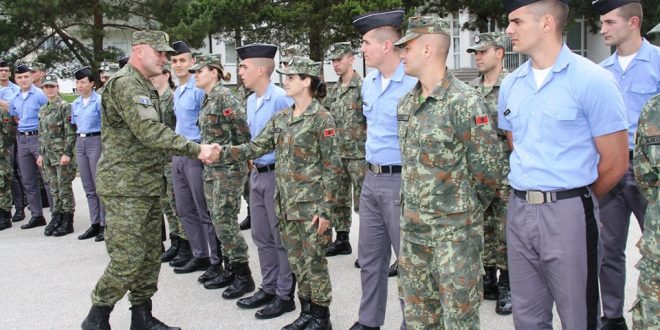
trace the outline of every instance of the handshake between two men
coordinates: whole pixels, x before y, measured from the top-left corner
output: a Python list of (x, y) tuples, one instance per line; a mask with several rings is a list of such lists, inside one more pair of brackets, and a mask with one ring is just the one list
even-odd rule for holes
[(198, 159), (202, 161), (205, 164), (210, 164), (218, 160), (219, 160), (222, 148), (219, 144), (216, 143), (212, 144), (200, 144), (200, 152), (198, 155)]

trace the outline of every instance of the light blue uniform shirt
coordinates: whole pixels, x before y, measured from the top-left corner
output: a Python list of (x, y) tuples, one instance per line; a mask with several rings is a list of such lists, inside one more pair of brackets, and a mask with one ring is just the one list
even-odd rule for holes
[[(262, 98), (261, 104), (257, 107), (257, 98), (256, 93), (252, 93), (247, 100), (247, 121), (251, 135), (251, 140), (254, 140), (264, 128), (270, 119), (277, 113), (282, 110), (292, 106), (295, 102), (290, 97), (286, 96), (286, 92), (271, 81), (266, 91)], [(260, 166), (270, 165), (275, 163), (275, 152), (271, 152), (254, 160), (255, 165)]]
[(635, 144), (635, 134), (637, 130), (640, 113), (642, 108), (652, 96), (660, 93), (660, 48), (651, 44), (644, 39), (638, 52), (624, 72), (618, 62), (618, 53), (616, 52), (599, 64), (613, 74), (618, 84), (623, 97), (627, 112), (627, 117), (629, 125), (628, 129), (629, 149), (633, 151)]
[(505, 78), (500, 87), (498, 107), (499, 128), (512, 132), (514, 149), (510, 157), (510, 172), (508, 177), (512, 187), (519, 190), (534, 190), (549, 191), (571, 189), (592, 184), (598, 177), (597, 165), (599, 161), (599, 155), (595, 147), (593, 138), (627, 129), (627, 124), (623, 99), (611, 74), (591, 61), (573, 53), (564, 45), (556, 61), (541, 87), (537, 90), (530, 59)]
[(20, 132), (38, 131), (39, 121), (38, 114), (40, 108), (48, 102), (47, 98), (41, 89), (37, 88), (35, 85), (32, 85), (29, 90), (26, 98), (24, 99), (21, 91), (19, 91), (10, 103), (9, 113), (13, 116), (17, 117), (19, 121), (17, 129)]
[(189, 140), (200, 142), (201, 138), (201, 131), (198, 124), (198, 116), (205, 97), (205, 93), (202, 89), (195, 87), (195, 82), (194, 75), (191, 74), (186, 84), (177, 87), (174, 93), (174, 110), (176, 117), (175, 133), (183, 136)]
[(401, 165), (400, 147), (397, 132), (397, 106), (401, 98), (412, 89), (417, 82), (416, 78), (405, 75), (404, 66), (400, 63), (385, 90), (381, 88), (382, 74), (377, 70), (372, 71), (364, 80), (362, 88), (363, 108), (363, 113), (367, 120), (366, 161), (377, 165)]
[(9, 81), (8, 86), (4, 87), (0, 87), (0, 100), (6, 101), (9, 102), (13, 99), (20, 90), (19, 86)]
[(78, 97), (76, 100), (72, 102), (71, 107), (72, 114), (71, 123), (77, 125), (77, 134), (101, 132), (101, 111), (102, 107), (101, 102), (101, 96), (94, 92), (93, 91), (86, 106), (83, 103), (82, 96)]

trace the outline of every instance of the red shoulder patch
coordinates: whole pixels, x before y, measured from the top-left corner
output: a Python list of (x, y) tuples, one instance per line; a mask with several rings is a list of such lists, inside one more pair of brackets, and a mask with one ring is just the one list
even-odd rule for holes
[(335, 136), (335, 129), (333, 128), (329, 128), (324, 130), (324, 137), (331, 137)]
[(489, 119), (487, 114), (483, 114), (481, 115), (476, 115), (475, 118), (475, 124), (479, 126), (485, 125), (489, 123)]
[(230, 107), (231, 108), (227, 108), (223, 110), (223, 114), (225, 117), (233, 115), (233, 113), (234, 113), (232, 108)]
[(3, 122), (5, 123), (9, 123), (10, 122), (10, 118), (3, 118)]

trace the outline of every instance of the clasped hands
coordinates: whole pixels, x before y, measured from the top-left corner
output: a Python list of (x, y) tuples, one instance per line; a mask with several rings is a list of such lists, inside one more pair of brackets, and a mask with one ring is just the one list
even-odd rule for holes
[(201, 160), (205, 164), (210, 164), (218, 160), (219, 160), (222, 148), (219, 144), (216, 143), (212, 144), (200, 144), (200, 152), (197, 159)]

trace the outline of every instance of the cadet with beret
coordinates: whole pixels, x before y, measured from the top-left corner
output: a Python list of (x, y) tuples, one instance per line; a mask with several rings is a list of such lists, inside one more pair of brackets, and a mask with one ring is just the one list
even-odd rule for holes
[[(487, 208), (484, 214), (484, 248), (482, 260), (485, 272), (483, 278), (484, 298), (488, 300), (497, 300), (496, 307), (496, 313), (503, 315), (511, 314), (511, 304), (505, 232), (506, 213), (510, 191), (510, 187), (506, 175), (509, 171), (508, 158), (510, 151), (504, 130), (497, 129), (500, 146), (506, 157), (498, 158), (502, 161), (501, 166), (504, 174), (501, 179), (492, 202)], [(501, 82), (509, 72), (503, 67), (503, 61), (505, 54), (505, 34), (494, 33), (482, 33), (474, 37), (474, 45), (468, 48), (466, 52), (474, 54), (477, 68), (481, 75), (470, 82), (470, 86), (474, 87), (485, 99), (489, 117), (494, 122), (493, 127), (497, 127), (497, 102)], [(497, 272), (498, 268), (500, 272), (498, 281)]]
[(82, 325), (82, 329), (110, 329), (109, 316), (115, 304), (128, 292), (132, 310), (131, 329), (180, 329), (167, 326), (152, 316), (152, 305), (151, 298), (156, 291), (160, 268), (162, 215), (161, 192), (165, 189), (163, 175), (164, 153), (174, 153), (207, 161), (217, 160), (219, 146), (201, 145), (178, 135), (161, 123), (161, 114), (158, 95), (148, 78), (161, 74), (166, 58), (166, 52), (173, 52), (166, 33), (159, 31), (135, 31), (133, 35), (132, 53), (128, 64), (108, 81), (102, 102), (102, 156), (98, 164), (97, 181), (98, 192), (106, 208), (106, 246), (111, 260), (92, 293), (92, 306)]
[(575, 54), (563, 43), (562, 38), (568, 15), (568, 0), (513, 0), (503, 2), (510, 21), (506, 31), (511, 38), (514, 52), (530, 55), (530, 59), (505, 78), (501, 85), (498, 103), (499, 128), (505, 130), (512, 149), (508, 179), (513, 189), (509, 202), (506, 224), (508, 257), (514, 323), (517, 329), (552, 328), (552, 310), (555, 303), (563, 327), (567, 329), (597, 329), (599, 321), (599, 300), (598, 271), (600, 251), (598, 204), (596, 198), (605, 195), (622, 176), (628, 166), (627, 147), (627, 125), (623, 100), (612, 75), (587, 59)]
[(285, 76), (284, 85), (288, 95), (294, 99), (295, 105), (276, 114), (252, 142), (237, 146), (223, 145), (222, 159), (237, 161), (251, 159), (275, 150), (278, 165), (276, 169), (277, 191), (275, 197), (279, 219), (279, 226), (290, 264), (298, 282), (298, 296), (302, 305), (300, 317), (282, 329), (332, 329), (329, 310), (331, 299), (331, 287), (325, 255), (327, 247), (332, 240), (331, 223), (335, 216), (338, 175), (341, 170), (341, 159), (338, 152), (335, 121), (318, 100), (326, 95), (325, 84), (319, 79), (321, 63), (302, 57), (293, 57), (287, 68), (277, 71)]
[(400, 58), (400, 50), (392, 44), (401, 38), (400, 29), (404, 14), (402, 9), (368, 13), (353, 19), (353, 25), (362, 36), (362, 51), (367, 66), (377, 68), (364, 79), (361, 94), (363, 105), (363, 112), (367, 122), (367, 137), (365, 145), (365, 155), (368, 167), (360, 197), (360, 230), (358, 250), (358, 259), (361, 266), (361, 279), (362, 295), (358, 320), (351, 329), (367, 329), (380, 327), (384, 322), (387, 299), (388, 268), (392, 247), (398, 259), (400, 247), (401, 183), (401, 158), (397, 128), (397, 117), (396, 108), (399, 101), (418, 82), (415, 78), (405, 75), (403, 63)]
[[(11, 118), (7, 110), (11, 99), (17, 95), (20, 88), (9, 80), (10, 64), (5, 61), (0, 61), (0, 231), (12, 227), (12, 218), (11, 211), (14, 188), (12, 177), (13, 177), (13, 150), (15, 146), (16, 132), (16, 124)], [(16, 210), (22, 209), (22, 189), (19, 189), (20, 195), (20, 199), (16, 200)]]
[(72, 186), (72, 182), (76, 176), (76, 164), (73, 159), (76, 139), (75, 128), (71, 121), (71, 106), (60, 97), (57, 77), (50, 74), (44, 77), (42, 88), (49, 102), (40, 108), (39, 115), (39, 132), (40, 154), (37, 160), (37, 165), (43, 169), (44, 178), (48, 183), (53, 200), (52, 209), (52, 217), (44, 231), (44, 236), (63, 236), (73, 232), (73, 220), (75, 208), (75, 203)]
[[(208, 289), (228, 287), (222, 294), (224, 298), (230, 299), (237, 298), (255, 289), (255, 285), (248, 262), (248, 248), (238, 226), (237, 216), (240, 211), (240, 200), (248, 169), (245, 164), (225, 164), (219, 163), (205, 166), (203, 171), (205, 195), (217, 237), (221, 242), (225, 260), (225, 272), (218, 268), (214, 269), (214, 273), (205, 273), (206, 277), (198, 279)], [(202, 142), (226, 145), (239, 145), (250, 141), (250, 132), (247, 124), (245, 111), (231, 91), (220, 82), (230, 80), (230, 74), (225, 72), (219, 53), (198, 57), (196, 64), (188, 70), (195, 75), (195, 85), (205, 91), (206, 95), (199, 116), (199, 123), (202, 134)]]
[(90, 66), (85, 66), (75, 71), (74, 75), (77, 92), (80, 96), (71, 104), (71, 122), (76, 128), (76, 157), (82, 183), (86, 196), (89, 209), (91, 225), (85, 232), (78, 236), (79, 240), (94, 238), (96, 242), (104, 241), (105, 219), (105, 212), (96, 192), (96, 178), (97, 166), (101, 153), (101, 96), (94, 91), (94, 76)]
[(616, 47), (615, 53), (599, 64), (613, 74), (617, 82), (625, 104), (628, 121), (628, 145), (631, 161), (625, 175), (609, 193), (599, 197), (600, 212), (602, 226), (600, 232), (603, 245), (603, 251), (600, 278), (603, 312), (602, 322), (605, 329), (621, 329), (627, 327), (623, 315), (626, 275), (626, 248), (631, 214), (634, 214), (641, 229), (644, 228), (645, 211), (647, 207), (647, 201), (636, 184), (633, 172), (632, 153), (635, 146), (635, 134), (641, 109), (652, 96), (660, 93), (660, 48), (651, 44), (641, 36), (641, 28), (643, 13), (642, 6), (639, 0), (599, 0), (592, 3), (600, 15), (601, 27), (600, 31), (606, 45)]
[(339, 79), (326, 96), (322, 104), (332, 113), (337, 125), (340, 148), (339, 152), (342, 158), (342, 173), (339, 184), (337, 218), (334, 223), (334, 227), (337, 234), (336, 239), (328, 248), (326, 256), (334, 256), (340, 254), (351, 254), (352, 250), (349, 239), (352, 217), (351, 203), (355, 212), (359, 212), (359, 200), (366, 170), (365, 158), (366, 120), (362, 112), (362, 102), (361, 91), (363, 78), (353, 69), (354, 55), (350, 42), (333, 43), (326, 52), (325, 59), (332, 62), (333, 68)]

